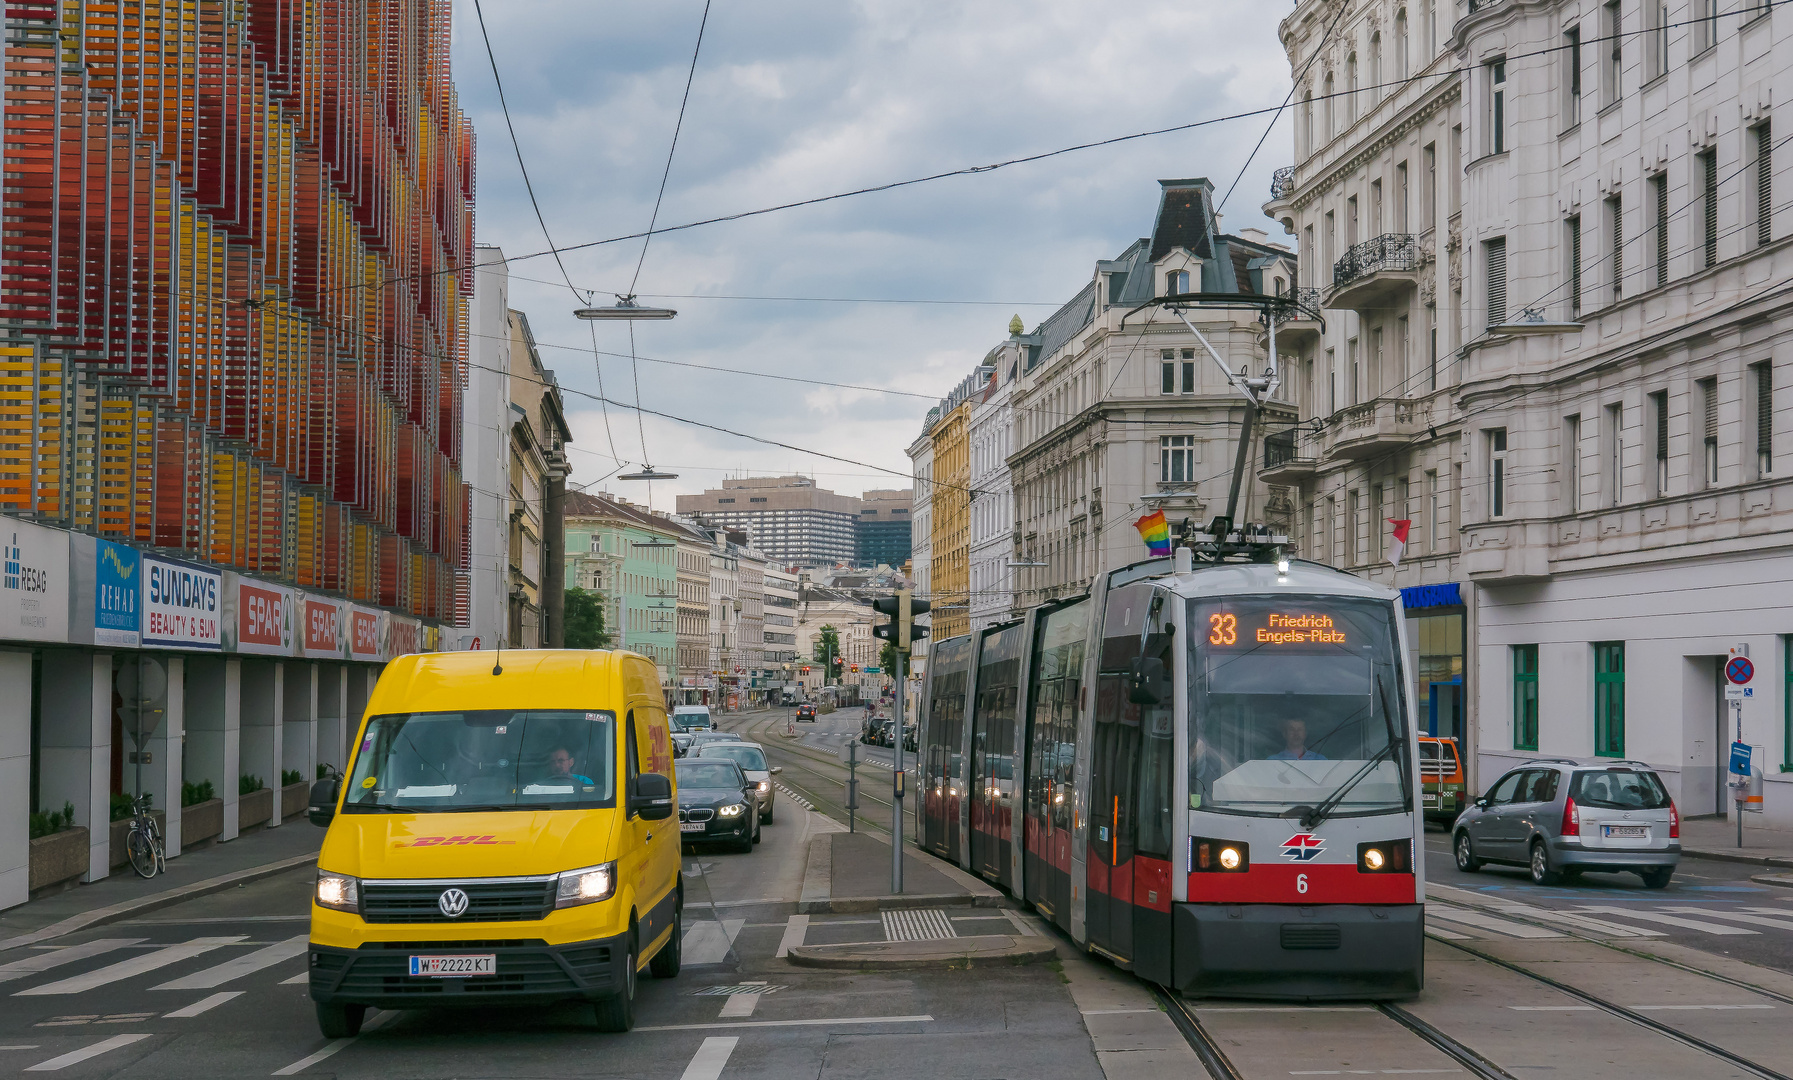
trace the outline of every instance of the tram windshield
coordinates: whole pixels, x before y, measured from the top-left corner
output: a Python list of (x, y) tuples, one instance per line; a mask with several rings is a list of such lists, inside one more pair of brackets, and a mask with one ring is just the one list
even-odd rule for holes
[(1303, 807), (1330, 817), (1395, 812), (1412, 806), (1393, 605), (1343, 597), (1233, 596), (1190, 601), (1190, 808), (1262, 816), (1282, 816)]

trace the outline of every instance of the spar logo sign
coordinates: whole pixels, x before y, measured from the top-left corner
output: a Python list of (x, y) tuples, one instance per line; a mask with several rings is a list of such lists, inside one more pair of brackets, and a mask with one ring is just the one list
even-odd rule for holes
[(1322, 838), (1308, 833), (1297, 833), (1286, 840), (1282, 848), (1283, 857), (1299, 862), (1310, 862), (1319, 856), (1325, 849), (1325, 843)]

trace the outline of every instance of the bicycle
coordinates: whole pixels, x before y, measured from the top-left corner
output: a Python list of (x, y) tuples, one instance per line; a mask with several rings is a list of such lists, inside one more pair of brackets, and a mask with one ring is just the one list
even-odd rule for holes
[(131, 824), (126, 840), (127, 853), (133, 869), (143, 878), (152, 878), (158, 871), (166, 872), (165, 850), (159, 824), (150, 812), (150, 797), (146, 794), (133, 798)]

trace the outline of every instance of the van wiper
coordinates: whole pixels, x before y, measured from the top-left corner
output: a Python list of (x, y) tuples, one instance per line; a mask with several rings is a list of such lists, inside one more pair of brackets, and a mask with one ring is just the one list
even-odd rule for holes
[[(1383, 708), (1385, 723), (1388, 730), (1389, 740), (1383, 749), (1370, 759), (1318, 806), (1306, 809), (1301, 821), (1303, 828), (1310, 831), (1327, 818), (1340, 805), (1347, 794), (1382, 762), (1398, 751), (1403, 744), (1397, 734), (1393, 716), (1388, 710), (1386, 691), (1381, 676), (1377, 673), (1376, 684), (1379, 701)], [(1404, 778), (1402, 784), (1404, 796), (1407, 790), (1407, 784)]]

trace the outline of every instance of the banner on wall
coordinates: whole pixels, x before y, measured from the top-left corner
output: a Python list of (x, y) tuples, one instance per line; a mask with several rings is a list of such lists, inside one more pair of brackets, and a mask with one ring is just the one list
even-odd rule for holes
[(52, 642), (67, 642), (69, 633), (70, 541), (67, 533), (9, 519), (0, 519), (0, 545), (3, 567), (0, 577), (0, 639)]
[(382, 648), (382, 626), (383, 612), (350, 605), (347, 610), (348, 654), (351, 660), (378, 662), (385, 659)]
[(142, 623), (141, 644), (146, 647), (222, 650), (222, 617), (223, 583), (221, 573), (144, 554), (141, 559), (142, 592), (141, 597)]
[(245, 654), (284, 656), (295, 656), (296, 628), (294, 614), (297, 596), (292, 590), (231, 574), (227, 581), (224, 625), (226, 648)]
[(343, 616), (343, 605), (337, 601), (323, 598), (306, 596), (302, 602), (302, 628), (301, 653), (306, 657), (324, 659), (342, 659), (346, 651), (345, 622)]
[(96, 538), (94, 561), (94, 645), (139, 647), (141, 635), (141, 558), (136, 549)]
[(422, 651), (421, 631), (423, 625), (417, 620), (397, 615), (387, 614), (387, 630), (383, 659), (390, 660), (397, 657)]

